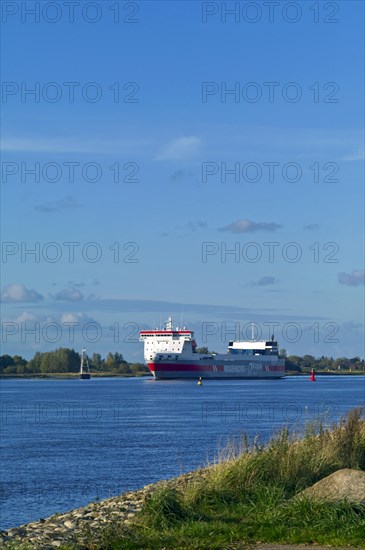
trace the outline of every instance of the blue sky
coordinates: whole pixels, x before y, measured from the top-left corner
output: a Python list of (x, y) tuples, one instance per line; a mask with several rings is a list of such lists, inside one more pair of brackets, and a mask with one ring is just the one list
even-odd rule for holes
[[(255, 321), (264, 338), (271, 336), (271, 323), (281, 346), (297, 355), (364, 356), (364, 216), (363, 99), (364, 95), (363, 2), (281, 2), (277, 5), (258, 2), (113, 2), (75, 3), (73, 19), (65, 3), (3, 2), (2, 87), (2, 346), (3, 353), (18, 353), (28, 358), (36, 352), (67, 346), (95, 352), (121, 351), (128, 360), (142, 360), (142, 348), (136, 341), (137, 330), (161, 323), (169, 314), (196, 330), (197, 341), (221, 352), (227, 347), (229, 329), (244, 335), (247, 324)], [(234, 15), (223, 12), (237, 6)]]

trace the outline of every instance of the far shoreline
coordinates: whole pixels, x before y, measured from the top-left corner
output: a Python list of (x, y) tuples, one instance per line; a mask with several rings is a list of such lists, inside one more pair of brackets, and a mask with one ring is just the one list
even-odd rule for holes
[[(0, 374), (0, 380), (9, 379), (52, 379), (56, 380), (75, 379), (80, 379), (80, 373), (34, 373), (32, 374)], [(153, 375), (149, 373), (131, 374), (120, 374), (112, 372), (106, 372), (104, 373), (91, 373), (91, 378), (153, 378)], [(329, 376), (365, 376), (365, 371), (317, 371), (315, 373), (316, 377)], [(293, 376), (306, 377), (310, 375), (310, 372), (296, 372), (288, 371), (284, 378)], [(219, 380), (224, 380), (223, 378)]]
[[(0, 374), (0, 379), (55, 379), (59, 380), (68, 379), (80, 379), (80, 373), (79, 372), (75, 373), (44, 373), (22, 374)], [(146, 377), (153, 378), (152, 374), (148, 373), (132, 374), (120, 374), (113, 372), (107, 372), (105, 373), (91, 373), (91, 378), (137, 378)]]

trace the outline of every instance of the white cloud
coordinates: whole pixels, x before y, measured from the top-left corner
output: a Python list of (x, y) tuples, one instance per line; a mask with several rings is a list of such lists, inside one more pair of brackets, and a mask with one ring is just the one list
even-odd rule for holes
[(67, 312), (60, 315), (59, 322), (62, 323), (79, 323), (96, 322), (94, 319), (88, 316), (83, 313), (73, 313)]
[(363, 161), (365, 157), (364, 154), (364, 146), (362, 145), (356, 150), (352, 153), (342, 158), (341, 160), (346, 161)]
[(344, 272), (338, 273), (338, 280), (340, 284), (343, 284), (349, 286), (357, 286), (364, 285), (365, 283), (365, 271), (363, 270), (353, 270), (352, 273), (346, 273)]
[(256, 222), (246, 219), (242, 219), (244, 220), (239, 220), (219, 229), (221, 231), (225, 231), (235, 233), (246, 233), (258, 231), (274, 231), (282, 227), (282, 226), (276, 223), (272, 222)]
[(198, 152), (201, 145), (201, 139), (197, 137), (191, 136), (189, 137), (183, 137), (172, 140), (165, 145), (157, 156), (155, 160), (178, 160), (187, 158), (192, 156)]
[(49, 314), (36, 312), (32, 313), (28, 311), (23, 311), (21, 314), (14, 318), (3, 318), (3, 324), (10, 323), (24, 324), (28, 328), (35, 328), (37, 324), (42, 326), (49, 324), (56, 324), (61, 326), (64, 324), (75, 324), (76, 327), (81, 327), (88, 323), (95, 323), (101, 326), (95, 319), (83, 313), (77, 312), (64, 312), (57, 314)]
[(14, 320), (14, 322), (19, 323), (34, 322), (39, 321), (39, 317), (37, 317), (37, 315), (25, 311)]
[(33, 289), (28, 289), (22, 284), (12, 284), (4, 287), (1, 296), (1, 301), (9, 303), (16, 302), (14, 303), (23, 302), (27, 302), (31, 303), (43, 301), (44, 297)]
[(155, 139), (146, 139), (134, 138), (118, 139), (112, 140), (103, 135), (99, 140), (93, 140), (87, 139), (83, 134), (76, 138), (65, 137), (57, 139), (50, 137), (43, 139), (35, 136), (23, 137), (9, 137), (1, 139), (1, 151), (6, 152), (23, 152), (46, 153), (56, 153), (105, 154), (130, 154), (141, 153), (142, 150), (148, 152), (155, 143)]
[(73, 302), (83, 300), (84, 296), (82, 292), (78, 289), (74, 287), (64, 289), (60, 291), (55, 295), (52, 297), (56, 300), (65, 301), (69, 301)]

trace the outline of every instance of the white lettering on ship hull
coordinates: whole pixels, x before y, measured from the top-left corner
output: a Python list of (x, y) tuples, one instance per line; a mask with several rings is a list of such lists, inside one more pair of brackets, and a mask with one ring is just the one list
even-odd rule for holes
[(254, 371), (261, 371), (263, 366), (252, 363), (247, 364), (249, 365), (225, 365), (224, 368), (224, 372), (227, 373), (251, 373)]

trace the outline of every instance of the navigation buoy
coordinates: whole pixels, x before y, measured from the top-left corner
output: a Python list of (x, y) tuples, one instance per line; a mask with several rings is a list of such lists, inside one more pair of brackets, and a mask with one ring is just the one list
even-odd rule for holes
[(198, 385), (201, 386), (202, 386), (202, 379), (200, 376), (198, 380)]
[(312, 381), (316, 381), (314, 369), (313, 370), (312, 368), (311, 373), (309, 380)]

